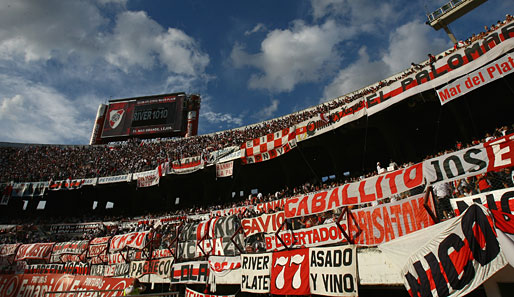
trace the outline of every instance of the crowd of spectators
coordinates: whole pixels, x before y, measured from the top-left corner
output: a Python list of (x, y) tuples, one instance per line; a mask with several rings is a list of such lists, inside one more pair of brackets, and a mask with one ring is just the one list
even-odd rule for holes
[[(152, 231), (159, 238), (161, 247), (165, 247), (176, 237), (176, 227), (182, 222), (192, 222), (195, 216), (208, 214), (215, 210), (235, 208), (269, 202), (297, 195), (317, 192), (360, 180), (389, 170), (412, 165), (412, 161), (398, 166), (392, 159), (386, 169), (377, 165), (377, 170), (357, 176), (349, 176), (341, 175), (324, 181), (308, 182), (296, 187), (287, 187), (268, 193), (256, 193), (238, 201), (225, 204), (196, 206), (168, 212), (147, 214), (139, 217), (113, 216), (99, 217), (87, 216), (77, 217), (72, 220), (53, 217), (39, 217), (28, 224), (21, 218), (15, 221), (4, 222), (8, 228), (0, 228), (0, 244), (7, 243), (54, 242), (76, 240), (89, 240), (96, 237), (122, 234), (139, 231)], [(447, 219), (454, 216), (453, 210), (449, 206), (450, 198), (463, 197), (508, 187), (514, 187), (513, 167), (474, 176), (450, 182), (437, 184), (433, 189), (439, 219)], [(287, 228), (294, 230), (335, 222), (341, 213), (340, 209), (319, 214), (302, 217), (288, 220)], [(474, 140), (466, 145), (457, 140), (454, 147), (433, 155), (425, 156), (425, 160), (495, 139), (509, 134), (514, 133), (514, 124), (512, 128), (505, 126), (498, 128), (492, 133), (487, 133), (481, 140)], [(52, 232), (50, 226), (57, 224), (76, 224), (90, 222), (100, 222), (99, 227), (80, 233), (64, 234)], [(254, 235), (246, 240), (246, 252), (263, 251), (263, 235)], [(425, 191), (425, 185), (412, 190), (381, 200), (376, 204), (381, 204), (399, 200)], [(254, 208), (249, 208), (239, 216), (245, 219), (263, 214)], [(163, 217), (172, 218), (163, 223), (155, 224)], [(352, 207), (355, 208), (371, 206), (371, 204)], [(280, 208), (268, 212), (284, 210)]]
[(161, 163), (194, 156), (205, 156), (213, 151), (232, 146), (239, 146), (245, 142), (273, 132), (297, 125), (302, 122), (320, 115), (329, 115), (340, 107), (351, 108), (351, 103), (383, 88), (418, 71), (424, 66), (429, 64), (442, 57), (450, 54), (460, 47), (470, 45), (474, 42), (485, 37), (491, 32), (512, 21), (513, 17), (507, 14), (506, 19), (498, 22), (479, 34), (474, 34), (464, 42), (460, 42), (453, 48), (435, 57), (429, 54), (429, 59), (419, 64), (412, 63), (412, 67), (401, 73), (360, 90), (308, 109), (279, 118), (253, 125), (212, 134), (176, 139), (165, 139), (149, 141), (134, 139), (128, 141), (96, 146), (66, 146), (46, 145), (0, 146), (0, 183), (15, 182), (29, 182), (86, 178), (117, 175), (144, 171), (153, 169)]

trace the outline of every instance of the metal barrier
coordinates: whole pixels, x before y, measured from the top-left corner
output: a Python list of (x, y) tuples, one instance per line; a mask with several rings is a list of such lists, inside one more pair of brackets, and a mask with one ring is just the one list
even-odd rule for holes
[[(94, 296), (98, 297), (111, 296), (124, 296), (123, 291), (125, 289), (117, 289), (115, 290), (79, 290), (71, 291), (73, 290), (65, 291), (53, 291), (45, 292), (44, 295), (46, 297), (58, 297), (63, 296), (70, 297), (74, 297), (80, 294), (79, 296)], [(153, 293), (134, 295), (129, 296), (136, 297), (156, 297), (171, 296), (178, 297), (180, 292), (162, 292), (160, 293)], [(117, 294), (107, 294), (109, 293), (113, 293), (117, 291)]]

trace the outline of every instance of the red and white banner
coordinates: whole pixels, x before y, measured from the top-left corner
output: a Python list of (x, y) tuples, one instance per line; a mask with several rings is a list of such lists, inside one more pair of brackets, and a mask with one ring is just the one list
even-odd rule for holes
[(285, 215), (283, 211), (270, 214), (264, 214), (258, 217), (246, 219), (243, 219), (241, 222), (244, 232), (245, 236), (250, 236), (254, 234), (261, 233), (267, 233), (276, 232), (285, 220)]
[(145, 232), (136, 232), (120, 235), (113, 236), (110, 241), (109, 250), (111, 253), (123, 250), (126, 247), (130, 247), (136, 249), (142, 249), (146, 246), (148, 241), (151, 240), (150, 235), (150, 230)]
[(209, 262), (210, 276), (209, 284), (241, 284), (241, 256), (210, 256), (208, 262)]
[(235, 297), (235, 295), (215, 295), (200, 293), (192, 290), (186, 287), (185, 296), (186, 297)]
[(295, 197), (289, 198), (286, 203), (285, 208), (285, 214), (286, 218), (290, 218), (320, 213), (349, 205), (355, 205), (373, 202), (417, 187), (423, 185), (423, 163), (419, 163), (409, 167), (400, 169), (389, 173), (371, 177), (363, 180), (330, 189)]
[(429, 184), (437, 184), (443, 182), (448, 182), (492, 171), (496, 171), (506, 167), (514, 166), (514, 133), (506, 136), (451, 153), (438, 157), (427, 160), (423, 162), (423, 172), (426, 179)]
[[(423, 194), (404, 199), (399, 201), (351, 211), (362, 231), (359, 237), (356, 238), (356, 244), (373, 246), (390, 241), (397, 238), (425, 228), (434, 224), (434, 222), (424, 207), (424, 194)], [(352, 222), (350, 229), (351, 234), (355, 235), (358, 230)], [(430, 198), (428, 205), (435, 214), (433, 202)]]
[(85, 180), (83, 179), (76, 179), (72, 180), (70, 179), (66, 179), (68, 180), (52, 181), (49, 183), (48, 188), (51, 190), (67, 190), (80, 189), (83, 185)]
[(131, 278), (139, 278), (145, 275), (155, 275), (164, 278), (168, 279), (171, 275), (174, 259), (173, 257), (169, 258), (165, 258), (146, 261), (132, 261), (130, 264), (130, 270), (129, 274)]
[(18, 243), (16, 244), (0, 244), (0, 266), (3, 265), (10, 265), (14, 260), (17, 250), (17, 249), (22, 245)]
[(83, 241), (62, 242), (56, 243), (53, 247), (52, 254), (50, 262), (55, 263), (78, 262), (82, 262), (86, 257), (86, 252), (88, 248), (89, 241), (85, 240)]
[(241, 275), (241, 292), (260, 293), (269, 293), (271, 286), (271, 281), (270, 277), (271, 273), (272, 257), (272, 253), (265, 253), (261, 254), (242, 254), (241, 257), (242, 266)]
[[(103, 297), (125, 296), (124, 289), (131, 285), (133, 283), (133, 279), (127, 278), (115, 278), (96, 276), (75, 276), (68, 290), (72, 291), (101, 291), (112, 290), (114, 291), (101, 293), (97, 296)], [(87, 296), (87, 292), (83, 294)], [(95, 297), (98, 295), (95, 292)]]
[(293, 139), (295, 139), (295, 127), (287, 128), (282, 130), (272, 133), (266, 135), (246, 142), (242, 144), (241, 148), (246, 150), (246, 156), (248, 157), (264, 153), (269, 151), (275, 148), (281, 147)]
[(19, 286), (23, 277), (23, 275), (6, 274), (4, 275), (0, 274), (0, 296), (5, 297), (15, 297), (17, 293), (18, 289)]
[(233, 175), (233, 161), (229, 161), (231, 162), (221, 163), (217, 163), (216, 166), (216, 177), (228, 177)]
[(492, 210), (500, 210), (503, 212), (510, 214), (514, 214), (514, 188), (507, 188), (479, 194), (471, 196), (459, 198), (454, 198), (450, 199), (451, 206), (457, 216), (465, 211), (468, 207), (474, 203), (478, 203), (483, 205)]
[[(307, 228), (292, 231), (286, 230), (280, 232), (279, 235), (280, 239), (273, 233), (265, 234), (265, 246), (267, 251), (284, 250), (286, 247), (281, 243), (280, 238), (288, 247), (292, 248), (311, 247), (345, 242), (346, 240), (343, 234), (339, 228), (334, 222), (330, 224), (325, 224)], [(346, 232), (347, 227), (345, 222), (341, 221), (341, 225)]]
[(355, 244), (348, 246), (329, 247), (319, 248), (309, 248), (309, 262), (310, 264), (309, 271), (310, 279), (309, 277), (310, 293), (312, 294), (330, 296), (358, 296), (357, 281), (357, 256)]
[(514, 27), (512, 22), (488, 34), (484, 39), (480, 39), (469, 46), (461, 48), (454, 52), (450, 55), (446, 56), (406, 77), (396, 81), (389, 85), (381, 88), (373, 94), (365, 95), (368, 115), (372, 115), (385, 109), (392, 105), (419, 93), (435, 88), (446, 83), (469, 73), (507, 53), (514, 48)]
[(52, 296), (44, 293), (54, 291), (100, 291), (111, 290), (113, 291), (100, 293), (94, 296), (103, 297), (123, 296), (123, 290), (127, 287), (132, 284), (133, 280), (125, 278), (108, 278), (97, 276), (76, 276), (64, 274), (50, 274), (42, 275), (27, 274), (23, 275), (6, 275), (0, 276), (0, 296), (5, 297), (41, 297)]
[(496, 272), (507, 264), (494, 230), (493, 221), (486, 208), (473, 203), (469, 208), (441, 233), (435, 234), (432, 240), (418, 250), (411, 256), (402, 270), (405, 286), (411, 296), (462, 296), (470, 292), (483, 283)]
[(499, 59), (470, 73), (463, 77), (437, 90), (437, 94), (442, 105), (443, 105), (469, 92), (477, 89), (500, 78), (502, 78), (514, 72), (514, 54), (507, 54)]
[(92, 239), (89, 244), (87, 257), (90, 259), (91, 264), (100, 264), (107, 263), (108, 261), (107, 253), (108, 245), (109, 241), (111, 237), (107, 236), (109, 237), (101, 237)]
[(273, 253), (271, 271), (271, 288), (270, 293), (280, 295), (310, 295), (309, 276), (309, 249), (294, 249), (296, 250), (291, 250)]
[(54, 243), (35, 243), (31, 244), (24, 244), (19, 247), (16, 256), (16, 261), (25, 260), (38, 260), (49, 261), (50, 257)]
[(499, 242), (505, 257), (509, 264), (514, 267), (514, 215), (497, 210), (491, 210), (494, 218), (495, 226), (498, 237)]
[(247, 206), (243, 206), (226, 209), (216, 210), (212, 210), (210, 214), (212, 218), (213, 217), (217, 217), (234, 215), (241, 214), (245, 212), (247, 208), (253, 208), (252, 204)]
[(288, 152), (297, 146), (296, 139), (297, 138), (293, 138), (293, 139), (281, 146), (274, 148), (273, 148), (268, 151), (250, 156), (246, 156), (241, 159), (243, 164), (250, 164), (257, 163), (273, 159), (282, 155)]
[(197, 156), (193, 157), (185, 158), (179, 160), (173, 161), (170, 167), (170, 173), (175, 174), (188, 174), (204, 168), (205, 163), (203, 157), (201, 156)]
[(153, 186), (158, 185), (160, 181), (160, 177), (158, 169), (156, 167), (156, 169), (148, 171), (141, 173), (138, 174), (137, 179), (137, 187), (149, 187)]
[(366, 115), (366, 106), (364, 98), (360, 98), (335, 109), (329, 115), (321, 114), (302, 122), (296, 126), (296, 137), (297, 141), (303, 141), (338, 128), (345, 124), (358, 119)]
[(259, 203), (255, 206), (256, 210), (260, 212), (261, 213), (266, 213), (279, 209), (283, 209), (284, 205), (285, 206), (287, 199), (285, 198), (283, 199), (275, 200), (267, 202)]

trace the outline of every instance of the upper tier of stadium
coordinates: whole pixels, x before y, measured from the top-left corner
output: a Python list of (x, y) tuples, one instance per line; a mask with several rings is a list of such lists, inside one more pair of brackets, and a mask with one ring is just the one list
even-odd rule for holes
[[(191, 157), (207, 158), (212, 153), (230, 147), (243, 147), (246, 142), (285, 129), (295, 129), (297, 133), (305, 133), (309, 129), (319, 129), (334, 122), (346, 122), (342, 118), (348, 115), (372, 115), (408, 97), (436, 87), (430, 81), (438, 78), (442, 84), (467, 73), (466, 67), (473, 59), (491, 53), (493, 48), (514, 35), (513, 17), (508, 14), (505, 20), (493, 26), (486, 31), (475, 34), (453, 48), (447, 50), (435, 56), (429, 55), (429, 59), (418, 64), (414, 64), (408, 69), (364, 88), (301, 111), (270, 120), (247, 126), (215, 133), (187, 138), (144, 141), (135, 140), (98, 146), (87, 146), (45, 145), (1, 143), (0, 148), (0, 183), (17, 182), (28, 182), (101, 177), (140, 172), (156, 168), (161, 164)], [(494, 53), (499, 56), (505, 52), (499, 50)], [(483, 66), (478, 61), (476, 67)], [(507, 45), (504, 50), (511, 50)]]

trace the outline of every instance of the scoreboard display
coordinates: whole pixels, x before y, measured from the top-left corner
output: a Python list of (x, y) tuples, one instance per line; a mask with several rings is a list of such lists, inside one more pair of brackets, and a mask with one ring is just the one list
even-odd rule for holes
[(171, 94), (151, 96), (136, 98), (110, 101), (106, 111), (101, 137), (102, 138), (133, 136), (144, 136), (150, 134), (165, 134), (169, 135), (179, 132), (183, 132), (184, 126), (183, 105), (186, 94), (181, 93), (177, 94)]

